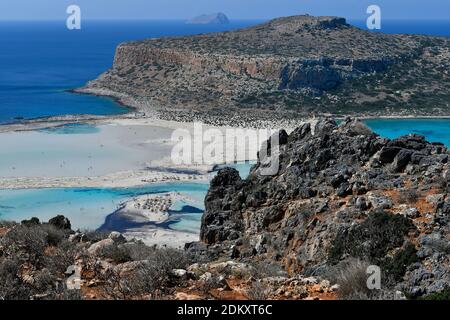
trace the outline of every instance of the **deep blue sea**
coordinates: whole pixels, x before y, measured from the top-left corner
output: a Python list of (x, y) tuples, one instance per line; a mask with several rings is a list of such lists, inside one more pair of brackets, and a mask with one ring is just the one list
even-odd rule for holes
[[(377, 31), (378, 32), (388, 33), (393, 34), (420, 34), (424, 35), (445, 36), (450, 36), (450, 20), (396, 20), (382, 19), (381, 30)], [(349, 20), (348, 22), (352, 24), (363, 29), (367, 29), (366, 25), (366, 21), (360, 20)]]
[[(82, 86), (88, 81), (95, 78), (101, 73), (111, 67), (116, 46), (121, 42), (154, 37), (195, 34), (236, 29), (262, 22), (263, 21), (235, 21), (228, 25), (189, 25), (181, 21), (83, 21), (82, 29), (69, 31), (65, 26), (65, 21), (33, 22), (8, 22), (2, 21), (0, 27), (0, 123), (12, 122), (22, 118), (26, 119), (47, 116), (70, 114), (91, 114), (102, 115), (124, 113), (126, 109), (109, 99), (69, 93), (66, 90)], [(391, 33), (418, 33), (436, 35), (450, 35), (450, 21), (399, 21), (385, 20), (381, 31)], [(355, 25), (365, 28), (365, 21), (349, 21)]]
[(239, 21), (223, 26), (188, 25), (181, 21), (83, 21), (82, 29), (69, 31), (65, 25), (65, 21), (33, 22), (0, 22), (0, 123), (13, 122), (20, 118), (31, 118), (69, 114), (92, 114), (101, 115), (125, 113), (126, 109), (109, 99), (69, 93), (66, 90), (82, 86), (88, 81), (93, 79), (111, 67), (116, 46), (121, 42), (156, 37), (205, 33), (238, 29), (258, 22), (252, 21)]

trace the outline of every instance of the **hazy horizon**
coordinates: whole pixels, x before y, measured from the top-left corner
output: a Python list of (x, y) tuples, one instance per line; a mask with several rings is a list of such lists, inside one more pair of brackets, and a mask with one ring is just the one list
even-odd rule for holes
[(66, 9), (69, 5), (75, 4), (81, 7), (83, 19), (90, 20), (186, 20), (198, 15), (219, 12), (223, 12), (232, 20), (267, 20), (277, 17), (303, 14), (340, 16), (352, 20), (364, 20), (367, 16), (366, 10), (369, 5), (376, 4), (381, 7), (383, 18), (391, 20), (449, 20), (450, 2), (445, 3), (441, 0), (428, 0), (425, 5), (422, 0), (398, 0), (394, 2), (390, 0), (340, 0), (337, 4), (336, 0), (306, 0), (302, 1), (282, 0), (248, 0), (244, 2), (240, 0), (195, 0), (191, 1), (181, 0), (129, 0), (125, 1), (115, 0), (42, 0), (38, 2), (34, 0), (3, 0), (0, 4), (0, 21), (15, 20), (21, 21), (26, 20), (34, 21), (39, 20), (63, 20), (67, 18)]

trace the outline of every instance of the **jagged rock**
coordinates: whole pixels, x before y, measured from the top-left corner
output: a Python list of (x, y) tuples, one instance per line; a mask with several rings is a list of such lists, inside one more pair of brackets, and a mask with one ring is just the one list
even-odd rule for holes
[(383, 147), (383, 148), (380, 152), (379, 157), (379, 161), (382, 163), (380, 164), (385, 164), (392, 163), (396, 157), (402, 150), (400, 147)]
[(367, 209), (368, 208), (365, 198), (361, 197), (358, 197), (355, 204), (355, 208), (359, 210), (363, 210), (363, 211)]
[[(230, 190), (234, 190), (241, 182), (241, 178), (237, 170), (229, 168), (224, 169), (219, 171), (216, 176), (212, 179), (210, 188), (206, 197), (207, 206), (210, 212), (214, 211), (214, 214), (204, 214), (202, 218), (202, 224), (209, 227), (201, 229), (201, 238), (205, 240), (205, 242), (210, 243), (219, 242), (228, 238), (232, 238), (237, 239), (237, 232), (242, 229), (240, 217), (233, 214), (231, 208), (235, 202), (243, 197), (232, 199), (227, 198), (225, 199), (220, 198)], [(222, 222), (226, 221), (226, 227)]]
[(210, 281), (212, 278), (213, 277), (211, 273), (209, 272), (207, 272), (203, 274), (199, 277), (199, 280), (206, 282)]
[[(345, 119), (340, 126), (330, 120), (320, 120), (313, 124), (307, 123), (293, 131), (287, 138), (286, 144), (280, 146), (280, 168), (278, 173), (272, 176), (260, 175), (260, 161), (254, 166), (246, 180), (241, 180), (236, 170), (228, 169), (221, 171), (212, 183), (205, 201), (206, 210), (202, 219), (201, 240), (213, 247), (219, 248), (229, 256), (234, 252), (239, 252), (235, 259), (243, 261), (257, 257), (269, 259), (283, 265), (290, 270), (300, 270), (315, 275), (350, 257), (369, 261), (375, 264), (387, 263), (397, 281), (403, 283), (405, 291), (423, 294), (433, 290), (431, 279), (445, 281), (448, 268), (447, 248), (442, 242), (444, 234), (448, 232), (449, 199), (440, 179), (449, 168), (450, 164), (441, 162), (443, 154), (450, 154), (448, 150), (439, 145), (430, 144), (422, 137), (415, 135), (405, 136), (392, 140), (381, 138), (353, 120)], [(422, 216), (421, 210), (413, 206), (416, 202), (424, 203), (427, 198), (436, 213), (425, 215), (426, 221), (417, 218)], [(398, 194), (408, 189), (414, 189), (419, 201), (404, 204)], [(439, 242), (421, 236), (421, 232), (428, 234), (439, 233)], [(406, 265), (396, 268), (397, 259), (404, 259)], [(407, 241), (416, 241), (417, 247), (406, 245)], [(431, 196), (426, 193), (430, 190), (443, 196)], [(433, 276), (424, 273), (425, 265), (433, 267), (427, 271)]]
[(420, 215), (420, 213), (418, 209), (416, 208), (409, 208), (405, 210), (401, 213), (401, 214), (405, 216), (413, 219), (419, 217)]
[(49, 220), (49, 224), (54, 226), (57, 228), (64, 230), (71, 230), (71, 224), (69, 219), (61, 215), (59, 215)]
[(187, 276), (187, 271), (183, 269), (173, 269), (172, 271), (172, 275), (176, 277), (177, 278), (186, 278)]
[(412, 151), (405, 149), (401, 149), (397, 154), (394, 159), (392, 165), (393, 170), (396, 172), (401, 172), (408, 164), (411, 159)]
[(389, 198), (384, 196), (380, 196), (371, 192), (367, 194), (368, 199), (374, 209), (387, 209), (392, 207), (392, 200)]
[(445, 194), (431, 194), (433, 195), (429, 195), (426, 197), (426, 201), (431, 204), (436, 205), (444, 200), (445, 196)]

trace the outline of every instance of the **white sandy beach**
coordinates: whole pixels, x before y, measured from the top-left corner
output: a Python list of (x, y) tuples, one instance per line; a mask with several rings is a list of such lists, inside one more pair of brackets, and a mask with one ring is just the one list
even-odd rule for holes
[[(237, 131), (229, 127), (213, 127), (199, 124), (183, 123), (145, 118), (141, 119), (124, 118), (120, 119), (96, 120), (94, 132), (65, 134), (58, 132), (58, 128), (51, 130), (11, 131), (0, 132), (0, 189), (92, 187), (129, 187), (152, 183), (176, 181), (207, 180), (209, 172), (215, 164), (231, 163), (237, 161), (256, 160), (257, 152), (262, 141), (262, 135), (257, 130)], [(185, 142), (193, 148), (188, 163), (175, 163), (172, 151), (178, 142), (171, 139), (175, 131), (190, 135), (190, 141)], [(240, 136), (249, 135), (246, 143), (227, 144), (227, 130)], [(202, 154), (206, 148), (215, 149), (215, 155), (208, 161), (203, 161)], [(208, 141), (208, 133), (222, 138)], [(200, 152), (200, 161), (196, 161)], [(271, 133), (265, 130), (266, 136)]]
[[(74, 122), (73, 119), (58, 119), (47, 123), (40, 121), (28, 126), (20, 125), (0, 126), (0, 189), (89, 188), (127, 188), (143, 186), (156, 183), (177, 182), (200, 182), (207, 183), (211, 178), (213, 165), (236, 161), (255, 160), (261, 142), (267, 138), (255, 131), (235, 131), (229, 127), (218, 127), (189, 123), (184, 123), (148, 118), (128, 117), (97, 118), (80, 122), (88, 125), (87, 130), (78, 131), (76, 126), (68, 134), (61, 125)], [(169, 220), (168, 209), (178, 200), (182, 200), (179, 195), (172, 193), (163, 195), (163, 200), (153, 196), (144, 196), (130, 199), (120, 207), (118, 214), (125, 218), (136, 222), (153, 224), (129, 229), (124, 233), (126, 237), (139, 239), (150, 245), (166, 245), (174, 247), (182, 247), (185, 243), (198, 240), (198, 233), (175, 230), (157, 226)], [(175, 131), (191, 138), (185, 143), (192, 148), (191, 160), (199, 160), (195, 155), (202, 155), (205, 148), (214, 149), (214, 157), (208, 162), (200, 157), (200, 162), (175, 163), (171, 153), (175, 145), (180, 143), (171, 138)], [(227, 132), (237, 134), (238, 138), (249, 136), (245, 144), (226, 144)], [(216, 139), (208, 140), (213, 134)]]
[(123, 234), (126, 238), (140, 240), (146, 244), (151, 246), (155, 245), (182, 248), (186, 242), (190, 242), (197, 241), (199, 236), (198, 232), (194, 233), (174, 230), (158, 226), (170, 219), (169, 210), (176, 200), (190, 200), (179, 193), (172, 192), (158, 195), (145, 195), (134, 198), (124, 203), (119, 210), (114, 213), (116, 220), (121, 220), (141, 224), (144, 226), (127, 229)]

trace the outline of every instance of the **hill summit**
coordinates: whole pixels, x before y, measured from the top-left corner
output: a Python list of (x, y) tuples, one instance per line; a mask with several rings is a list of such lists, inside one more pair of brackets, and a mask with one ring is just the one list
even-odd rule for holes
[(231, 119), (230, 115), (253, 116), (258, 119), (280, 117), (290, 118), (317, 115), (411, 116), (426, 115), (450, 115), (450, 42), (450, 38), (412, 35), (396, 35), (365, 31), (349, 24), (342, 17), (316, 17), (305, 15), (280, 18), (240, 30), (191, 36), (151, 39), (120, 44), (117, 49), (113, 67), (96, 80), (89, 83), (83, 92), (111, 95), (143, 111), (160, 110), (164, 117), (176, 120), (182, 114), (193, 119), (205, 116), (215, 116), (223, 121)]

